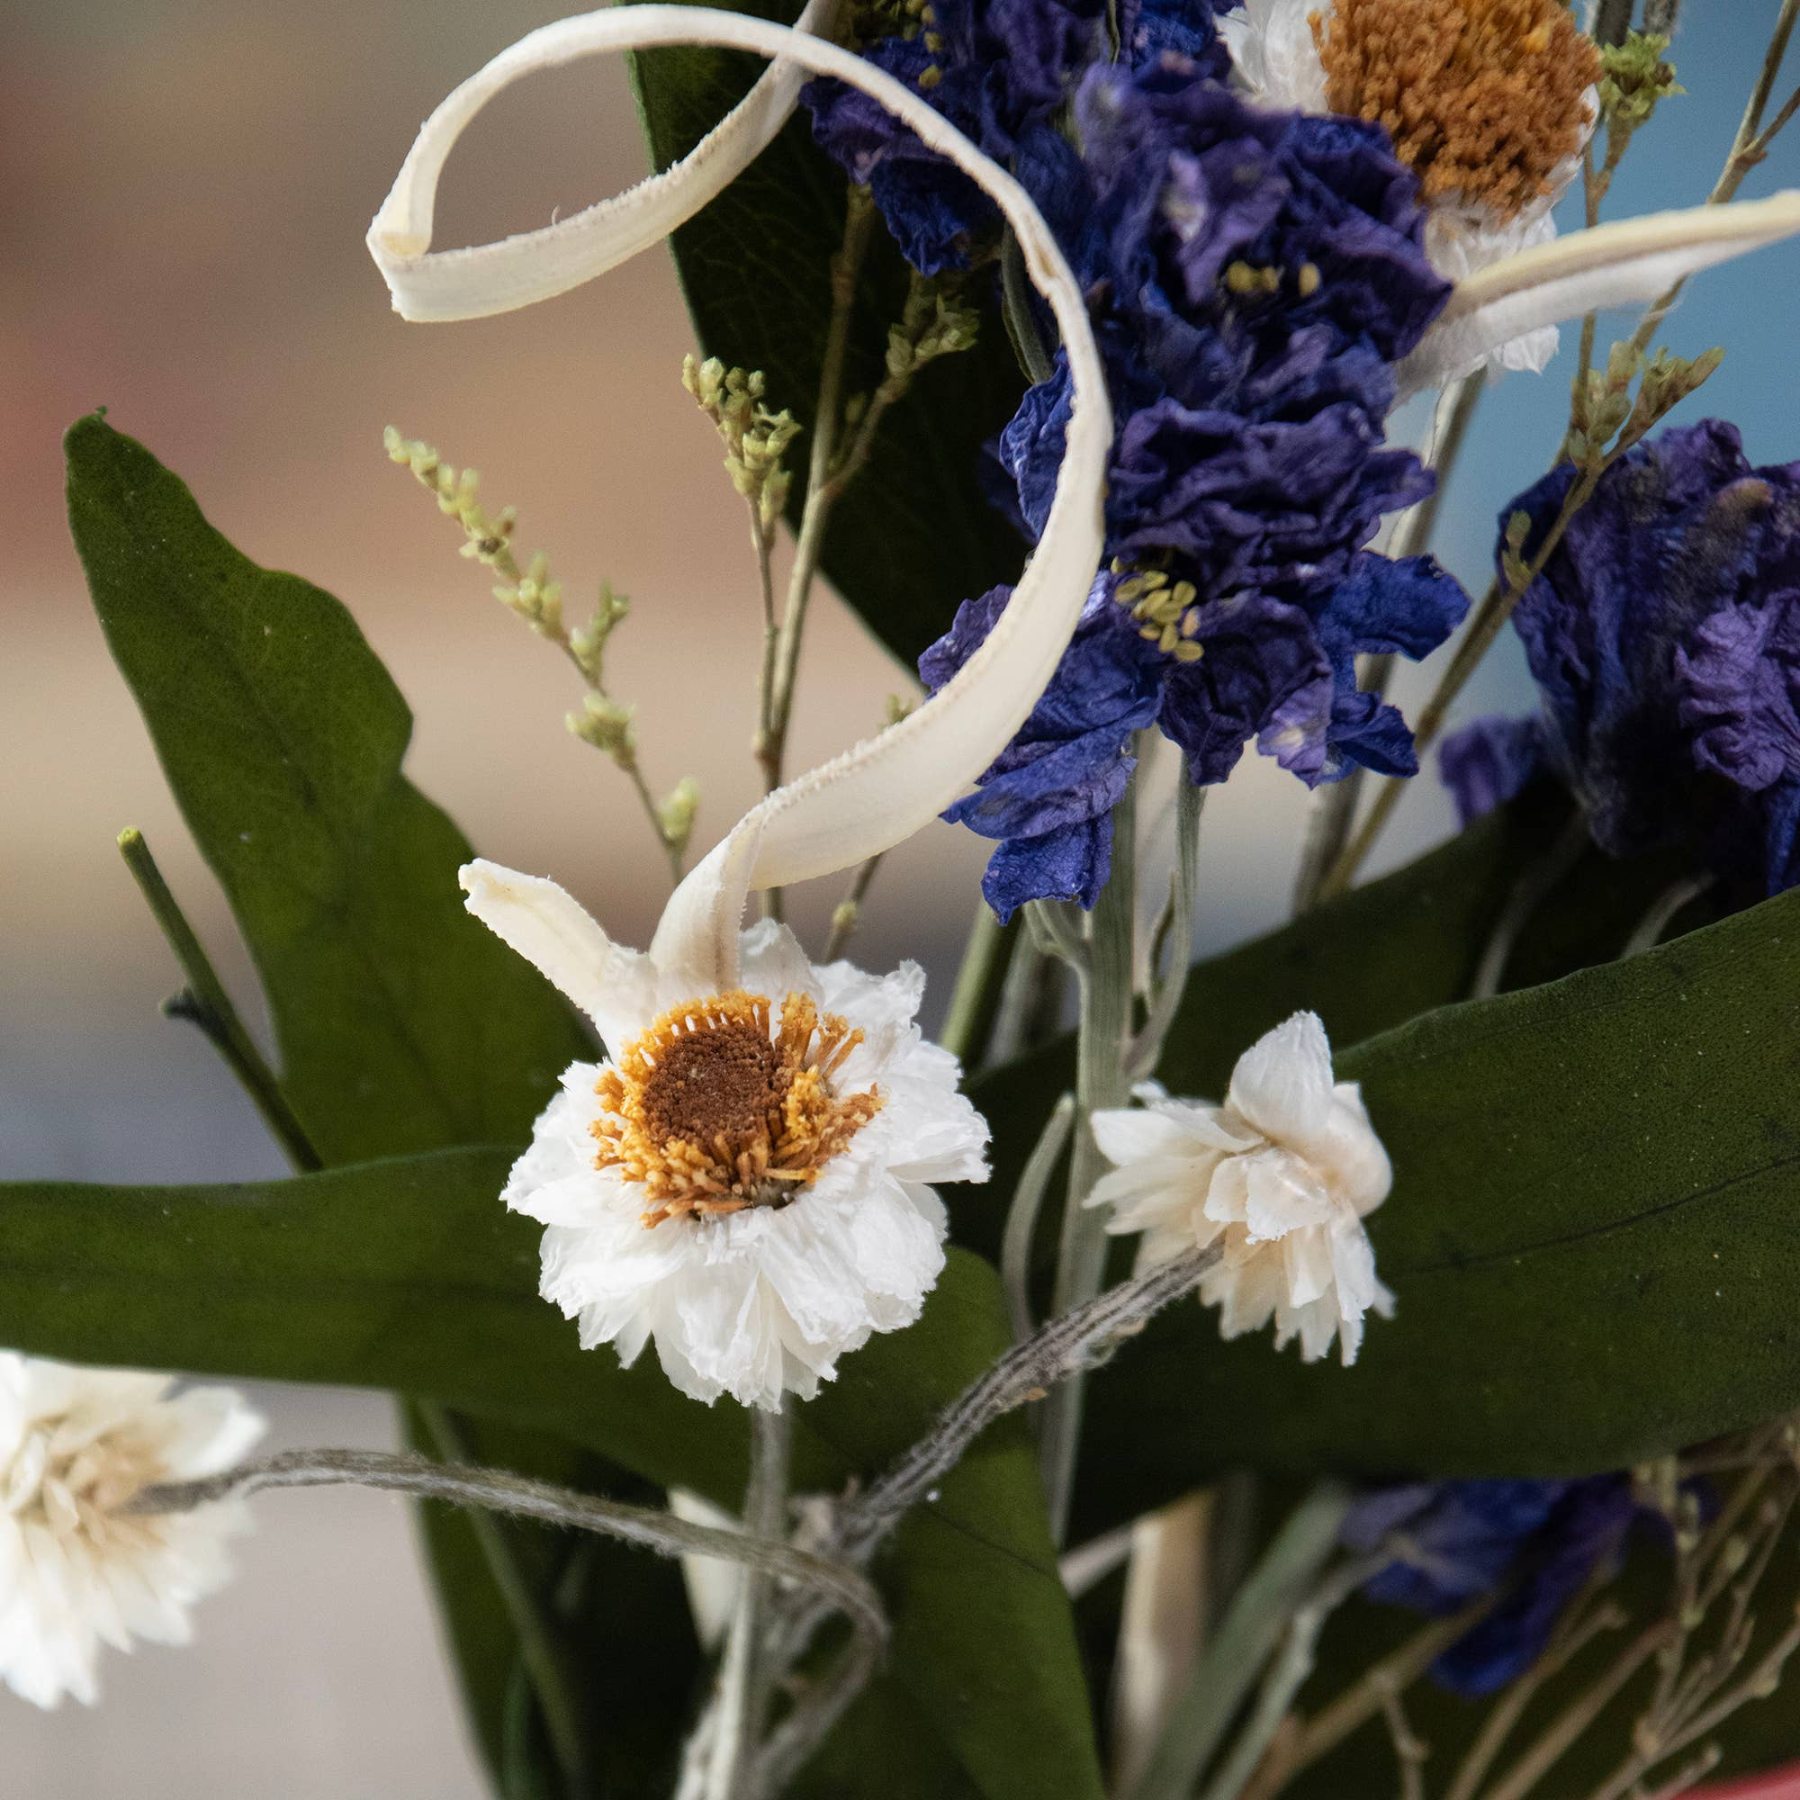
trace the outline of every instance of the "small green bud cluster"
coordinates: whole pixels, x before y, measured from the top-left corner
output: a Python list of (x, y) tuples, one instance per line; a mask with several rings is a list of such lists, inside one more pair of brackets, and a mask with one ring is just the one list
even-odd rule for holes
[(569, 653), (585, 678), (597, 689), (604, 689), (604, 652), (611, 633), (630, 613), (629, 597), (615, 592), (608, 583), (602, 582), (594, 614), (588, 624), (571, 632), (568, 641)]
[(1602, 74), (1599, 89), (1601, 116), (1610, 133), (1631, 134), (1648, 122), (1661, 99), (1686, 92), (1676, 81), (1676, 68), (1662, 58), (1670, 43), (1669, 36), (1632, 30), (1620, 44), (1601, 48)]
[(683, 776), (660, 804), (657, 816), (665, 842), (679, 855), (685, 853), (692, 835), (700, 798), (700, 787), (693, 776)]
[(962, 302), (960, 284), (933, 278), (915, 277), (909, 291), (900, 323), (890, 327), (886, 355), (887, 376), (890, 381), (909, 381), (920, 368), (943, 356), (968, 350), (977, 343), (979, 320), (977, 312)]
[(1500, 559), (1502, 574), (1508, 589), (1515, 594), (1522, 594), (1531, 583), (1531, 572), (1523, 557), (1523, 548), (1530, 530), (1530, 516), (1523, 511), (1515, 511), (1507, 519)]
[(750, 504), (760, 533), (769, 534), (783, 511), (792, 477), (783, 466), (784, 453), (802, 428), (787, 410), (772, 412), (762, 404), (766, 380), (761, 372), (727, 367), (716, 357), (700, 362), (690, 353), (684, 360), (682, 375), (684, 385), (713, 423), (725, 448), (725, 467), (736, 491)]
[(602, 692), (591, 692), (584, 696), (581, 710), (567, 715), (567, 727), (576, 736), (608, 755), (621, 770), (631, 771), (637, 767), (635, 728), (633, 724), (635, 708), (616, 701)]
[[(1605, 370), (1592, 369), (1572, 383), (1571, 423), (1562, 456), (1583, 469), (1597, 469), (1635, 445), (1678, 404), (1697, 390), (1721, 364), (1724, 351), (1716, 347), (1691, 360), (1663, 349), (1647, 360), (1629, 341), (1612, 345)], [(1631, 391), (1633, 380), (1638, 381), (1635, 398)]]

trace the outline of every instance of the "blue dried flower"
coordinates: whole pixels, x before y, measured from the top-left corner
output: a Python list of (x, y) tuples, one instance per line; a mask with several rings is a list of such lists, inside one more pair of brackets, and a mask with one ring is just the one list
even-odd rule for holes
[(1451, 792), (1463, 828), (1514, 798), (1544, 767), (1546, 750), (1543, 727), (1535, 715), (1516, 719), (1489, 714), (1446, 736), (1439, 749), (1438, 765), (1441, 781)]
[[(1428, 654), (1464, 616), (1467, 596), (1427, 557), (1396, 564), (1365, 550), (1383, 514), (1423, 498), (1431, 481), (1410, 453), (1384, 447), (1384, 419), (1394, 397), (1393, 362), (1416, 344), (1447, 292), (1425, 258), (1416, 185), (1374, 125), (1253, 108), (1176, 55), (1159, 52), (1139, 67), (1090, 70), (1075, 97), (1077, 150), (1056, 132), (1022, 138), (1014, 165), (1064, 245), (1088, 293), (1118, 423), (1108, 476), (1107, 551), (1116, 580), (1100, 589), (1057, 677), (1061, 714), (1110, 732), (1108, 770), (1115, 773), (1153, 687), (1160, 728), (1184, 749), (1195, 782), (1223, 781), (1251, 740), (1311, 785), (1341, 776), (1354, 762), (1390, 774), (1416, 770), (1410, 734), (1397, 711), (1356, 688), (1355, 656), (1369, 651)], [(958, 812), (1004, 840), (991, 881), (1008, 899), (1096, 894), (1107, 841), (1096, 820), (1118, 788), (1093, 778), (1079, 791), (1085, 854), (1076, 856), (1073, 830), (1015, 853), (1003, 810), (971, 800)], [(1060, 465), (1070, 404), (1068, 370), (1059, 356), (1051, 378), (1030, 389), (997, 446), (1028, 532), (1042, 529)], [(1104, 629), (1095, 605), (1109, 590), (1151, 653), (1132, 652), (1132, 704), (1119, 699), (1119, 620)], [(1039, 734), (1029, 741), (1040, 803), (1055, 772)], [(955, 632), (922, 665), (931, 685), (951, 649)]]
[[(1513, 615), (1542, 698), (1545, 757), (1583, 803), (1595, 843), (1620, 858), (1665, 845), (1683, 845), (1724, 876), (1754, 878), (1771, 894), (1800, 881), (1795, 834), (1800, 825), (1800, 463), (1752, 469), (1733, 426), (1709, 419), (1635, 448), (1610, 469)], [(1575, 474), (1565, 465), (1545, 477), (1502, 514), (1526, 513), (1525, 555), (1556, 517)]]
[[(1154, 721), (1161, 703), (1162, 657), (1133, 630), (1128, 615), (1112, 600), (1113, 577), (1097, 580), (1070, 648), (1023, 728), (970, 794), (944, 815), (1002, 843), (983, 877), (983, 895), (1004, 923), (1021, 903), (1034, 898), (1067, 899), (1092, 907), (1111, 870), (1112, 812), (1136, 765), (1128, 747), (1133, 733)], [(1003, 586), (961, 607), (950, 632), (921, 658), (920, 673), (933, 692), (949, 680), (985, 639), (1011, 594)]]
[(1577, 1480), (1461, 1480), (1376, 1490), (1354, 1504), (1341, 1531), (1346, 1546), (1366, 1553), (1391, 1543), (1398, 1553), (1362, 1590), (1369, 1599), (1434, 1616), (1449, 1615), (1484, 1595), (1499, 1594), (1495, 1606), (1433, 1662), (1432, 1675), (1443, 1687), (1468, 1696), (1490, 1695), (1522, 1674), (1537, 1659), (1563, 1611), (1601, 1564), (1618, 1553), (1638, 1506), (1627, 1477), (1613, 1475)]

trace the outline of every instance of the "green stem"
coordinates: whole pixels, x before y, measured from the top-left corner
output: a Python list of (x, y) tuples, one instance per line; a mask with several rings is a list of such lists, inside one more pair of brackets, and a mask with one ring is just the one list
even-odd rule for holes
[[(471, 1507), (465, 1515), (518, 1640), (520, 1664), (536, 1698), (554, 1756), (572, 1796), (593, 1791), (579, 1699), (555, 1627), (521, 1567), (505, 1524), (493, 1513)], [(458, 1418), (438, 1402), (415, 1398), (412, 1404), (440, 1462), (473, 1463), (476, 1459)]]
[(966, 1071), (979, 1066), (992, 1033), (1005, 981), (1020, 933), (1017, 921), (1002, 927), (984, 899), (979, 901), (939, 1039), (941, 1046), (955, 1055)]
[[(780, 786), (805, 619), (819, 566), (826, 526), (843, 481), (834, 478), (839, 429), (842, 421), (844, 377), (858, 278), (876, 214), (867, 190), (853, 188), (849, 191), (843, 241), (831, 267), (832, 306), (823, 354), (810, 451), (807, 492), (775, 652), (772, 681), (764, 710), (768, 726), (757, 747), (768, 792)], [(779, 890), (770, 890), (764, 904), (779, 917)]]
[[(1079, 1001), (1076, 1101), (1077, 1113), (1052, 1309), (1059, 1315), (1086, 1304), (1100, 1292), (1108, 1240), (1100, 1213), (1083, 1205), (1096, 1180), (1108, 1166), (1093, 1136), (1091, 1114), (1124, 1105), (1130, 1092), (1127, 1066), (1132, 1018), (1135, 792), (1128, 786), (1112, 817), (1114, 852), (1111, 874), (1090, 916), (1087, 954), (1077, 970)], [(1078, 1370), (1047, 1399), (1041, 1450), (1053, 1541), (1060, 1547), (1066, 1536), (1083, 1408), (1085, 1373)]]
[[(774, 1586), (766, 1570), (747, 1567), (719, 1678), (720, 1701), (713, 1750), (704, 1791), (705, 1800), (757, 1800), (757, 1769), (770, 1687), (765, 1625)], [(752, 1408), (751, 1465), (744, 1512), (744, 1531), (761, 1539), (786, 1542), (792, 1419), (789, 1409), (778, 1412)]]
[(238, 1080), (294, 1166), (304, 1172), (317, 1172), (324, 1164), (286, 1100), (277, 1079), (244, 1026), (198, 938), (172, 895), (140, 831), (128, 827), (118, 838), (119, 850), (177, 961), (188, 985), (164, 1005), (167, 1016), (188, 1018), (207, 1036)]
[(1285, 1522), (1267, 1552), (1238, 1591), (1222, 1623), (1193, 1672), (1145, 1772), (1131, 1792), (1128, 1800), (1189, 1800), (1226, 1731), (1336, 1546), (1339, 1528), (1349, 1504), (1348, 1491), (1335, 1483), (1321, 1483)]

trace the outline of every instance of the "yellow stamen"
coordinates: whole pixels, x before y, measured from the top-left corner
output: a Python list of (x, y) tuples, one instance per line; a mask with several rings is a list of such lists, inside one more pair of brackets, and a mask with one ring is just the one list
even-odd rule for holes
[(1381, 123), (1391, 132), (1397, 153), (1418, 173), (1424, 195), (1483, 205), (1504, 220), (1552, 192), (1556, 167), (1579, 150), (1587, 120), (1584, 96), (1601, 74), (1599, 53), (1577, 28), (1563, 0), (1335, 0), (1328, 13), (1313, 13), (1309, 21), (1326, 75), (1330, 109)]
[(809, 996), (790, 992), (776, 1017), (769, 997), (736, 990), (685, 1004), (661, 1015), (601, 1076), (595, 1088), (605, 1110), (589, 1129), (599, 1147), (594, 1166), (617, 1171), (644, 1191), (647, 1228), (675, 1215), (724, 1215), (753, 1206), (783, 1206), (816, 1180), (824, 1164), (841, 1151), (883, 1104), (879, 1090), (839, 1095), (832, 1081), (864, 1035), (835, 1014), (821, 1017)]

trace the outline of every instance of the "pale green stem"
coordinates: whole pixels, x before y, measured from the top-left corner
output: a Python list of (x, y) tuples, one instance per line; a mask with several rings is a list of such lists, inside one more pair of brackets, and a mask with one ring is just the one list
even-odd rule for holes
[[(769, 1689), (765, 1628), (773, 1583), (766, 1570), (746, 1568), (719, 1678), (720, 1698), (704, 1800), (758, 1800), (757, 1770)], [(760, 1539), (782, 1543), (787, 1537), (788, 1478), (792, 1421), (787, 1405), (779, 1412), (752, 1408), (751, 1466), (744, 1511), (744, 1531)]]
[[(1054, 1311), (1060, 1315), (1087, 1304), (1101, 1289), (1108, 1242), (1101, 1213), (1083, 1204), (1107, 1163), (1093, 1138), (1092, 1113), (1122, 1106), (1130, 1095), (1127, 1062), (1132, 1014), (1135, 795), (1130, 786), (1112, 813), (1114, 855), (1110, 877), (1090, 915), (1087, 954), (1078, 970), (1077, 1115), (1054, 1294)], [(1060, 1548), (1066, 1536), (1085, 1391), (1085, 1371), (1077, 1371), (1047, 1400), (1041, 1449), (1053, 1540)]]
[(1287, 1520), (1259, 1563), (1244, 1582), (1196, 1666), (1145, 1771), (1128, 1800), (1189, 1800), (1231, 1723), (1337, 1545), (1339, 1529), (1350, 1502), (1348, 1491), (1336, 1483), (1321, 1483)]
[(1015, 1343), (1022, 1342), (1035, 1330), (1030, 1298), (1031, 1256), (1036, 1224), (1055, 1168), (1067, 1146), (1074, 1117), (1074, 1096), (1065, 1093), (1058, 1101), (1022, 1171), (1005, 1220), (1000, 1268)]
[(967, 1070), (980, 1064), (993, 1025), (999, 998), (1018, 935), (1016, 927), (1002, 927), (983, 898), (977, 905), (939, 1041)]
[(294, 1166), (302, 1172), (315, 1172), (325, 1166), (280, 1089), (279, 1082), (248, 1032), (198, 938), (170, 891), (140, 831), (129, 827), (117, 838), (119, 850), (177, 961), (187, 984), (185, 990), (164, 1004), (168, 1016), (186, 1018), (202, 1031), (227, 1064)]
[[(520, 1662), (535, 1698), (556, 1760), (572, 1796), (587, 1795), (593, 1787), (578, 1697), (558, 1634), (520, 1565), (502, 1518), (482, 1508), (470, 1508), (465, 1515), (517, 1637)], [(438, 1402), (420, 1399), (413, 1404), (442, 1464), (470, 1464), (472, 1451), (456, 1417)]]

